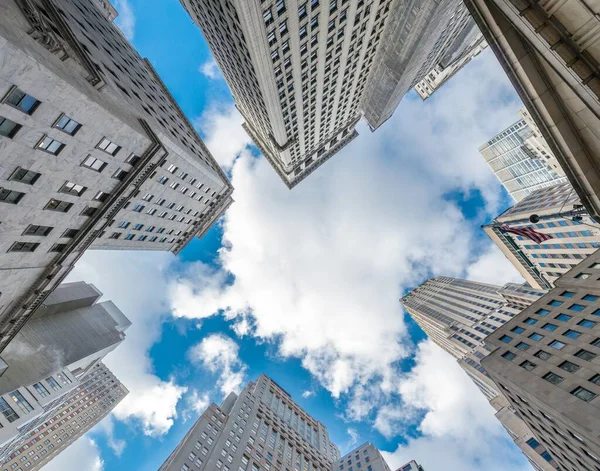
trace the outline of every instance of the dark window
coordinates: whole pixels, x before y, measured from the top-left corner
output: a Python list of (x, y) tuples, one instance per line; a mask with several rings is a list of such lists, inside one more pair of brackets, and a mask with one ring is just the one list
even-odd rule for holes
[(530, 345), (524, 342), (520, 342), (514, 347), (520, 350), (528, 350), (530, 347)]
[(46, 210), (50, 210), (62, 212), (68, 212), (73, 205), (74, 204), (54, 199), (51, 199), (46, 205), (44, 208)]
[(31, 115), (39, 105), (41, 103), (37, 99), (25, 93), (21, 90), (15, 87), (11, 91), (6, 98), (4, 102), (14, 107), (27, 114)]
[(562, 369), (569, 372), (573, 373), (577, 371), (580, 367), (577, 365), (573, 363), (568, 361), (564, 361), (558, 366)]
[(518, 334), (520, 334), (524, 332), (524, 329), (522, 327), (518, 327), (518, 326), (511, 329), (511, 332)]
[(37, 145), (36, 148), (44, 151), (54, 155), (58, 155), (64, 147), (64, 144), (48, 136), (44, 136)]
[(13, 204), (17, 204), (22, 198), (26, 194), (20, 192), (9, 190), (4, 188), (0, 188), (0, 202), (5, 203)]
[(525, 442), (530, 446), (530, 447), (534, 449), (541, 445), (540, 444), (535, 438), (531, 438)]
[(583, 349), (580, 349), (575, 355), (575, 356), (584, 360), (589, 361), (593, 360), (597, 355), (593, 353)]
[(29, 225), (25, 230), (22, 235), (37, 236), (47, 236), (52, 231), (53, 227), (45, 226), (33, 225)]
[(140, 157), (132, 153), (125, 161), (125, 163), (127, 163), (133, 166), (135, 166), (141, 159)]
[(510, 361), (512, 361), (516, 356), (513, 352), (509, 351), (506, 351), (503, 355), (502, 353), (502, 357)]
[(529, 371), (530, 371), (536, 368), (537, 366), (536, 364), (527, 360), (520, 364), (521, 367)]
[(79, 232), (79, 230), (75, 229), (68, 229), (64, 231), (64, 233), (60, 236), (63, 238), (74, 238)]
[(591, 382), (597, 385), (600, 385), (600, 374), (597, 374), (588, 380)]
[(128, 173), (128, 172), (122, 169), (119, 169), (113, 174), (112, 178), (114, 178), (120, 181), (122, 181), (127, 177)]
[(37, 248), (39, 245), (39, 243), (21, 242), (16, 242), (9, 248), (8, 252), (34, 252)]
[(503, 335), (499, 340), (505, 343), (508, 343), (512, 341), (512, 337), (505, 335)]
[(50, 247), (49, 252), (62, 252), (66, 249), (67, 245), (68, 244), (53, 244), (51, 248)]
[(558, 375), (554, 373), (550, 372), (543, 376), (545, 380), (555, 385), (556, 385), (560, 383), (565, 379), (559, 375)]
[(9, 178), (9, 180), (16, 181), (27, 184), (33, 185), (42, 174), (36, 172), (19, 167), (18, 166)]
[(70, 135), (75, 135), (78, 130), (80, 129), (81, 125), (74, 120), (63, 114), (59, 118), (54, 125), (54, 127), (61, 130)]
[(1, 116), (0, 117), (0, 136), (11, 138), (15, 136), (18, 131), (21, 127), (21, 125)]
[(591, 391), (588, 390), (580, 386), (570, 392), (572, 393), (571, 394), (575, 396), (584, 401), (588, 402), (594, 399), (597, 395)]
[(548, 359), (553, 356), (549, 353), (542, 350), (539, 350), (534, 356), (539, 358), (543, 360), (548, 360)]
[(87, 206), (89, 207), (84, 208), (80, 214), (80, 215), (85, 216), (92, 216), (97, 210), (97, 208)]
[(93, 199), (97, 201), (104, 202), (110, 197), (110, 194), (102, 191), (99, 191), (94, 197)]

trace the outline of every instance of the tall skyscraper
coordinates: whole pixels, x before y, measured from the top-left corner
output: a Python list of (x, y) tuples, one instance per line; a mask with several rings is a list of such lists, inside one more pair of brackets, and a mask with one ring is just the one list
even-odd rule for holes
[(374, 447), (371, 443), (367, 442), (346, 454), (333, 464), (332, 471), (347, 471), (351, 470), (372, 471), (391, 471), (378, 449)]
[(8, 0), (0, 3), (0, 214), (3, 229), (0, 239), (0, 264), (3, 268), (0, 288), (0, 352), (48, 295), (64, 278), (84, 251), (90, 247), (137, 250), (168, 250), (176, 254), (195, 236), (203, 236), (231, 202), (232, 188), (226, 177), (149, 63), (141, 58), (114, 24), (90, 0)]
[(112, 4), (110, 0), (93, 0), (100, 9), (100, 10), (109, 21), (114, 21), (118, 15), (118, 12)]
[(0, 446), (0, 467), (2, 471), (36, 470), (40, 469), (104, 418), (128, 394), (127, 390), (103, 363), (97, 363), (82, 379), (81, 384), (46, 410), (43, 414), (23, 427), (14, 438)]
[(551, 186), (568, 181), (558, 162), (525, 108), (521, 108), (520, 113), (522, 118), (491, 139), (484, 145), (479, 148), (480, 153), (494, 172), (496, 176), (515, 201), (519, 202), (534, 191), (540, 188)]
[(404, 95), (419, 83), (448, 54), (460, 49), (464, 36), (473, 31), (474, 23), (462, 1), (452, 0), (409, 0), (395, 2), (392, 8), (391, 15), (380, 49), (373, 62), (361, 104), (364, 115), (371, 129), (375, 130), (391, 117)]
[(425, 469), (415, 461), (413, 460), (399, 468), (395, 471), (425, 471)]
[[(4, 351), (2, 355), (4, 366), (0, 379), (0, 459), (4, 457), (2, 450), (9, 449), (5, 445), (18, 441), (63, 406), (67, 400), (83, 388), (101, 360), (125, 339), (124, 332), (131, 324), (112, 302), (96, 302), (103, 295), (94, 287), (84, 282), (63, 284), (48, 297), (45, 302)], [(111, 375), (112, 383), (118, 384)]]
[(456, 358), (459, 364), (482, 392), (496, 411), (496, 416), (533, 466), (539, 470), (550, 471), (555, 469), (555, 463), (543, 447), (533, 448), (528, 445), (529, 440), (534, 439), (533, 431), (520, 419), (480, 362), (491, 352), (483, 342), (487, 336), (498, 329), (543, 295), (543, 291), (535, 290), (527, 286), (509, 283), (502, 287), (471, 281), (447, 277), (436, 277), (428, 280), (402, 298), (401, 303), (432, 341)]
[(485, 342), (494, 351), (483, 360), (482, 364), (521, 417), (535, 433), (536, 440), (529, 444), (536, 448), (546, 447), (561, 469), (575, 471), (600, 469), (600, 415), (598, 406), (600, 402), (600, 291), (598, 282), (600, 278), (600, 252), (599, 250), (557, 280), (553, 289), (489, 336)]
[(317, 471), (330, 471), (333, 462), (340, 458), (339, 450), (330, 440), (326, 427), (309, 415), (296, 404), (288, 393), (265, 375), (261, 375), (256, 382), (250, 382), (239, 395), (231, 393), (220, 406), (213, 404), (203, 413), (180, 443), (159, 469), (159, 471), (206, 471), (221, 470), (226, 471), (271, 469), (275, 470), (286, 469)]
[[(446, 0), (442, 2), (414, 0), (409, 7), (402, 0), (268, 0), (180, 0), (194, 21), (201, 27), (234, 97), (237, 107), (245, 120), (244, 128), (287, 186), (291, 189), (357, 136), (355, 127), (361, 116), (361, 103), (369, 103), (368, 118), (375, 114), (392, 113), (403, 95), (428, 72), (455, 42), (464, 28), (473, 23), (459, 0)], [(389, 83), (390, 75), (394, 81), (399, 70), (387, 70), (388, 58), (397, 54), (411, 55), (409, 77), (396, 92), (397, 101), (380, 100), (380, 95), (396, 85)], [(380, 124), (368, 119), (374, 128)], [(376, 75), (384, 70), (384, 78)], [(451, 16), (459, 11), (459, 17)]]
[(425, 77), (416, 84), (414, 88), (421, 98), (425, 100), (441, 87), (474, 58), (487, 48), (487, 44), (477, 26), (473, 23), (471, 29), (465, 28), (465, 36), (462, 42), (456, 41), (457, 47), (450, 50), (441, 59), (425, 76)]
[[(582, 220), (578, 221), (563, 215), (581, 202), (569, 182), (549, 187), (541, 188), (510, 208), (484, 227), (487, 234), (530, 285), (538, 289), (550, 289), (556, 279), (600, 247), (600, 225), (584, 214)], [(537, 243), (524, 236), (508, 232), (502, 229), (503, 225), (512, 229), (530, 228), (540, 233), (551, 235), (552, 239)], [(539, 223), (530, 223), (529, 218), (533, 215), (541, 216)]]
[(467, 6), (530, 113), (582, 202), (594, 218), (600, 221), (600, 132), (600, 36), (590, 32), (596, 30), (598, 9), (596, 1), (584, 0), (561, 2), (544, 2), (504, 0), (464, 0)]

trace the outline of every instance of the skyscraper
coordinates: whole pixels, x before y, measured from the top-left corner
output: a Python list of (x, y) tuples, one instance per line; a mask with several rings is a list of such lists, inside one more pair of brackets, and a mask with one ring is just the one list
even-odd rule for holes
[(485, 342), (494, 351), (481, 361), (487, 371), (522, 418), (534, 432), (536, 439), (529, 444), (536, 448), (546, 447), (561, 469), (572, 471), (600, 469), (600, 415), (598, 407), (600, 400), (600, 301), (600, 251), (597, 251), (558, 279), (553, 289), (489, 336)]
[(0, 286), (0, 352), (54, 288), (62, 281), (85, 250), (91, 247), (138, 250), (168, 250), (177, 254), (195, 235), (202, 236), (231, 203), (232, 188), (226, 177), (149, 63), (140, 57), (118, 29), (93, 2), (86, 0), (8, 0), (0, 3), (0, 213), (3, 228), (0, 240), (0, 264), (4, 268)]
[(5, 471), (17, 471), (22, 468), (33, 471), (40, 469), (104, 418), (129, 392), (103, 363), (96, 363), (92, 369), (83, 377), (80, 385), (58, 401), (54, 401), (43, 414), (20, 429), (18, 435), (0, 446), (0, 470)]
[[(244, 128), (287, 186), (291, 189), (357, 136), (355, 127), (361, 116), (360, 105), (369, 104), (367, 117), (374, 128), (380, 125), (369, 118), (375, 114), (392, 113), (403, 95), (428, 72), (455, 42), (465, 27), (473, 23), (459, 0), (403, 2), (399, 0), (268, 0), (180, 0), (192, 18), (201, 28), (232, 92), (238, 109), (245, 120)], [(389, 57), (405, 53), (410, 56), (409, 76), (397, 91), (394, 103), (379, 98), (390, 86), (390, 75), (397, 78), (398, 70), (388, 70)], [(411, 48), (403, 43), (408, 34)], [(382, 77), (377, 76), (384, 68), (387, 73)]]
[(265, 375), (261, 375), (256, 382), (250, 382), (239, 395), (231, 393), (220, 406), (213, 404), (203, 413), (180, 443), (159, 469), (159, 471), (205, 471), (221, 470), (226, 471), (270, 469), (276, 470), (288, 468), (305, 471), (330, 471), (333, 462), (341, 457), (338, 449), (330, 440), (326, 427), (309, 415), (296, 404), (287, 392)]
[(409, 314), (427, 334), (432, 341), (456, 358), (459, 364), (482, 392), (496, 411), (496, 416), (533, 466), (539, 470), (550, 471), (556, 468), (552, 458), (543, 447), (533, 448), (527, 443), (534, 438), (532, 430), (520, 419), (480, 362), (491, 352), (483, 342), (487, 336), (498, 329), (543, 295), (543, 291), (535, 290), (527, 286), (509, 283), (502, 287), (471, 281), (447, 277), (436, 277), (428, 280), (402, 298), (401, 302)]
[[(54, 291), (1, 355), (5, 364), (0, 379), (0, 403), (3, 413), (0, 417), (0, 447), (20, 439), (57, 410), (90, 379), (89, 374), (98, 370), (97, 366), (104, 357), (118, 346), (125, 338), (124, 332), (131, 323), (111, 301), (97, 303), (102, 294), (94, 286), (81, 282), (64, 284)], [(120, 384), (111, 376), (112, 384)], [(1, 450), (6, 448), (0, 448), (0, 458), (4, 457)]]
[(594, 218), (598, 219), (600, 212), (600, 114), (600, 37), (592, 33), (597, 26), (597, 5), (595, 1), (585, 0), (562, 2), (546, 2), (503, 0), (464, 0), (467, 6), (530, 113), (582, 202)]
[(534, 191), (540, 188), (551, 186), (568, 181), (556, 159), (526, 109), (522, 108), (520, 112), (522, 118), (491, 139), (484, 145), (479, 148), (480, 153), (494, 172), (496, 176), (515, 201), (519, 202)]
[(118, 15), (118, 12), (112, 4), (110, 0), (93, 0), (100, 9), (100, 10), (110, 21), (114, 21)]
[(347, 471), (351, 470), (378, 471), (391, 471), (378, 449), (374, 447), (371, 443), (367, 442), (349, 452), (333, 464), (332, 471)]
[(425, 471), (425, 469), (415, 461), (413, 460), (399, 468), (395, 471)]
[(375, 130), (391, 117), (404, 95), (424, 79), (444, 57), (460, 49), (465, 36), (475, 28), (473, 21), (462, 1), (452, 0), (410, 0), (394, 2), (387, 28), (379, 51), (373, 62), (361, 104), (364, 115), (371, 129)]
[[(547, 289), (552, 287), (555, 280), (583, 259), (600, 247), (600, 226), (584, 213), (581, 221), (575, 220), (563, 214), (572, 210), (575, 205), (582, 203), (569, 183), (565, 183), (537, 190), (507, 210), (483, 228), (487, 234), (530, 285), (538, 289)], [(508, 232), (502, 229), (503, 226), (514, 229), (531, 228), (540, 233), (551, 235), (552, 239), (537, 243), (524, 236)], [(538, 223), (530, 223), (529, 218), (533, 215), (541, 216)]]

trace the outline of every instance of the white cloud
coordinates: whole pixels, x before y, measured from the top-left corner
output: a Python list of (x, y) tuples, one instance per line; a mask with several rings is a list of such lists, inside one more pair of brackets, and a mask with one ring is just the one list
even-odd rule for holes
[(196, 389), (192, 389), (190, 393), (186, 397), (186, 403), (187, 407), (182, 414), (183, 421), (186, 421), (191, 418), (194, 420), (206, 410), (209, 406), (211, 402), (209, 394), (205, 392), (200, 394)]
[(302, 393), (302, 397), (306, 399), (311, 397), (314, 396), (314, 392), (309, 390), (307, 390)]
[(503, 284), (509, 282), (523, 283), (524, 279), (512, 264), (503, 254), (497, 246), (492, 243), (490, 243), (485, 250), (473, 264), (468, 267), (467, 278), (473, 280), (486, 283), (497, 284)]
[(113, 415), (109, 415), (96, 425), (93, 429), (94, 432), (99, 432), (103, 433), (106, 437), (108, 446), (113, 452), (115, 456), (120, 457), (122, 454), (127, 444), (125, 440), (119, 439), (115, 437), (114, 426), (115, 424)]
[(353, 450), (353, 449), (358, 445), (360, 436), (357, 430), (353, 428), (347, 428), (347, 433), (349, 437), (349, 439), (344, 448), (344, 450), (349, 451)]
[(219, 67), (216, 61), (212, 57), (199, 67), (199, 71), (209, 79), (214, 80), (221, 79), (222, 75)]
[(84, 435), (69, 446), (46, 465), (43, 467), (44, 471), (102, 471), (104, 468), (104, 463), (100, 457), (100, 453), (98, 447), (95, 442), (86, 435)]
[(132, 7), (128, 0), (114, 0), (114, 5), (117, 10), (119, 14), (115, 22), (119, 27), (123, 33), (126, 38), (130, 41), (134, 40), (135, 29), (135, 25), (136, 21), (134, 12)]
[(153, 374), (153, 366), (148, 354), (149, 349), (159, 337), (162, 313), (166, 311), (165, 303), (168, 280), (168, 271), (175, 258), (169, 253), (110, 251), (89, 251), (78, 263), (68, 281), (82, 280), (93, 284), (104, 293), (104, 299), (112, 300), (132, 322), (132, 326), (126, 331), (126, 340), (113, 352), (106, 357), (105, 363), (114, 373), (130, 392), (114, 410), (113, 414), (117, 419), (126, 421), (131, 420), (139, 421), (146, 435), (161, 435), (168, 431), (177, 415), (176, 404), (186, 391), (186, 387), (175, 384), (174, 380), (164, 381)]
[(226, 169), (230, 169), (236, 158), (242, 154), (249, 155), (247, 147), (251, 142), (250, 138), (242, 127), (244, 120), (233, 104), (229, 103), (225, 104), (215, 104), (208, 107), (201, 116), (193, 121), (195, 127), (204, 138), (204, 141), (214, 157), (221, 166)]
[(223, 335), (217, 334), (213, 334), (204, 338), (201, 342), (190, 348), (188, 355), (192, 362), (202, 366), (212, 373), (217, 373), (219, 377), (217, 384), (224, 396), (232, 392), (238, 393), (244, 381), (247, 367), (241, 361), (239, 357), (239, 348), (236, 342), (232, 339)]

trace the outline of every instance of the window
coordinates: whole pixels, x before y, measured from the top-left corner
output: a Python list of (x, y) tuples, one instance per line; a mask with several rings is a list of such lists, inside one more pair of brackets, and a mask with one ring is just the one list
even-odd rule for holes
[(81, 185), (68, 181), (67, 180), (59, 190), (59, 192), (70, 194), (76, 196), (80, 196), (84, 193), (87, 188)]
[(21, 125), (1, 116), (0, 117), (0, 136), (11, 138), (15, 136), (18, 131), (21, 127)]
[(26, 194), (19, 192), (2, 188), (0, 190), (0, 202), (4, 203), (13, 204), (17, 204), (22, 198)]
[(105, 137), (98, 143), (99, 144), (95, 147), (109, 154), (114, 156), (119, 152), (120, 148), (119, 146), (109, 140)]
[(572, 298), (575, 294), (574, 292), (566, 291), (560, 295), (560, 296), (568, 298)]
[(512, 341), (513, 340), (512, 337), (505, 335), (503, 335), (499, 340), (505, 343), (508, 343)]
[(14, 181), (18, 181), (26, 184), (33, 185), (37, 181), (41, 174), (36, 172), (19, 167), (18, 166), (8, 179)]
[(120, 181), (122, 181), (127, 177), (128, 173), (128, 172), (122, 169), (119, 169), (113, 174), (112, 178), (114, 178)]
[(552, 341), (549, 345), (551, 347), (560, 350), (565, 347), (565, 344), (562, 342), (555, 340), (556, 341)]
[(589, 402), (594, 399), (597, 395), (591, 391), (588, 390), (580, 386), (570, 392), (572, 393), (571, 394), (586, 402)]
[(62, 252), (66, 249), (67, 245), (68, 244), (53, 244), (49, 250), (49, 252)]
[(563, 361), (559, 366), (560, 368), (572, 373), (576, 372), (580, 367), (577, 365), (573, 363), (568, 361)]
[(34, 410), (34, 409), (18, 390), (12, 391), (9, 395), (12, 399), (17, 405), (19, 409), (26, 414)]
[(553, 356), (549, 353), (542, 350), (541, 350), (536, 353), (535, 354), (534, 356), (539, 358), (543, 360), (548, 360), (548, 359)]
[(598, 300), (598, 296), (587, 294), (589, 295), (585, 295), (582, 299), (585, 301), (594, 302)]
[(593, 353), (583, 349), (581, 349), (574, 355), (577, 357), (587, 361), (592, 361), (597, 355)]
[(39, 105), (41, 102), (29, 95), (25, 93), (21, 90), (15, 87), (10, 92), (7, 96), (4, 101), (8, 104), (21, 111), (29, 115), (31, 115)]
[(98, 192), (94, 197), (93, 199), (97, 201), (104, 202), (110, 197), (110, 194), (102, 191), (98, 191)]
[(11, 423), (18, 419), (19, 417), (5, 399), (0, 397), (0, 410), (6, 419)]
[(530, 439), (526, 441), (527, 445), (534, 449), (541, 445), (540, 444), (535, 438), (530, 438)]
[(520, 334), (524, 332), (524, 329), (522, 327), (518, 327), (518, 326), (511, 329), (511, 332), (518, 334)]
[(599, 385), (600, 385), (600, 374), (597, 374), (588, 380), (594, 384)]
[(564, 336), (574, 339), (576, 339), (580, 337), (581, 333), (577, 331), (570, 329), (563, 333)]
[(24, 231), (22, 235), (37, 236), (47, 236), (52, 231), (53, 227), (45, 226), (33, 225), (29, 225)]
[(573, 304), (567, 309), (579, 312), (583, 311), (585, 308), (585, 306), (578, 304)]
[(530, 345), (524, 342), (519, 342), (515, 347), (520, 350), (528, 350), (530, 347)]
[(79, 232), (79, 230), (75, 229), (66, 229), (62, 235), (60, 236), (63, 238), (74, 238)]
[(586, 328), (593, 328), (597, 323), (593, 321), (584, 319), (584, 320), (579, 321), (577, 325)]
[(38, 383), (33, 384), (33, 387), (38, 394), (42, 397), (46, 397), (51, 394), (50, 393), (42, 383), (38, 382)]
[(40, 244), (39, 243), (19, 242), (15, 242), (8, 250), (8, 252), (34, 252)]
[(527, 337), (535, 341), (539, 341), (543, 339), (544, 337), (543, 335), (537, 333), (533, 333)]
[(134, 238), (134, 234), (130, 234), (132, 233), (128, 234), (127, 235), (125, 238), (125, 240), (133, 240)]
[(54, 127), (63, 131), (70, 135), (74, 136), (79, 129), (80, 129), (81, 125), (74, 120), (63, 114), (59, 118), (54, 125)]
[(555, 307), (561, 306), (563, 303), (562, 301), (554, 300), (550, 302), (549, 305)]
[(554, 373), (550, 372), (545, 375), (542, 378), (552, 384), (557, 385), (563, 381), (564, 379), (563, 377)]
[(531, 371), (537, 367), (538, 366), (534, 363), (527, 360), (520, 364), (521, 367), (529, 371)]
[(142, 212), (145, 207), (144, 205), (138, 204), (133, 208), (134, 213), (135, 212), (139, 212), (138, 213)]
[(547, 316), (549, 313), (549, 311), (545, 309), (538, 309), (540, 310), (536, 311), (536, 314), (540, 316)]
[(516, 356), (513, 352), (509, 351), (506, 351), (503, 355), (502, 353), (502, 357), (510, 361), (512, 361)]
[(129, 156), (124, 162), (132, 166), (135, 166), (141, 159), (140, 157), (132, 153)]
[(36, 146), (37, 149), (47, 152), (54, 155), (58, 155), (64, 147), (64, 144), (56, 140), (49, 137), (49, 136), (45, 135)]
[(555, 319), (564, 322), (569, 320), (573, 317), (572, 316), (565, 314), (559, 314), (559, 315), (555, 317)]
[(556, 330), (558, 326), (550, 323), (547, 323), (543, 326), (542, 327), (543, 329), (549, 331), (554, 331)]
[(537, 323), (538, 322), (537, 320), (530, 317), (523, 322), (529, 325), (533, 325)]
[(69, 211), (73, 205), (72, 203), (54, 199), (51, 199), (46, 205), (44, 208), (46, 210), (50, 210), (54, 211), (63, 212), (65, 213)]
[(47, 384), (55, 391), (59, 391), (62, 387), (52, 376), (46, 379)]
[(100, 172), (106, 167), (107, 163), (99, 159), (94, 158), (90, 155), (88, 155), (81, 164), (81, 166)]
[(98, 210), (96, 209), (98, 208), (86, 206), (81, 212), (80, 215), (89, 217), (93, 215)]

